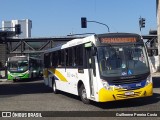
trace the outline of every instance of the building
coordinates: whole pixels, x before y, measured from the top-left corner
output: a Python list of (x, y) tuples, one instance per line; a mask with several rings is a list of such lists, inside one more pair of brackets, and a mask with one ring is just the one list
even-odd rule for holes
[[(18, 39), (31, 38), (31, 31), (32, 25), (32, 21), (28, 19), (23, 19), (25, 20), (16, 20), (6, 21), (2, 21), (2, 31), (0, 32), (3, 32), (7, 34), (8, 35), (9, 35), (9, 32), (15, 31), (15, 28), (14, 28), (16, 24), (20, 24), (21, 26), (21, 33), (20, 35), (16, 35), (6, 36), (4, 38), (6, 39), (7, 36), (7, 38), (7, 40), (9, 36), (10, 39)], [(5, 64), (8, 56), (7, 55), (7, 50), (6, 43), (1, 43), (0, 46), (0, 55), (3, 57), (0, 57), (0, 65), (2, 62), (3, 67)], [(3, 37), (3, 36), (1, 36), (1, 40)]]
[(5, 31), (15, 31), (15, 28), (14, 28), (16, 24), (20, 24), (21, 26), (21, 34), (19, 35), (14, 36), (13, 38), (30, 38), (31, 36), (32, 21), (28, 19), (23, 19), (25, 20), (16, 20), (6, 21), (2, 21), (2, 30)]
[[(7, 56), (6, 52), (7, 53), (6, 49), (6, 45), (4, 44), (0, 44), (0, 57), (1, 55), (0, 60), (0, 70), (3, 65), (4, 67), (6, 62)], [(2, 66), (1, 67), (1, 65), (2, 65)]]

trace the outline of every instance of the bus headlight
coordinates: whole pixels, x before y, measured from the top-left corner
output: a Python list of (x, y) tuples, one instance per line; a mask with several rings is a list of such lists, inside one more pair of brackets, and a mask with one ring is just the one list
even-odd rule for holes
[(33, 73), (36, 73), (38, 71), (34, 70), (33, 69)]
[(22, 74), (29, 74), (29, 70), (27, 70), (27, 71)]
[(108, 90), (110, 90), (110, 87), (107, 81), (103, 80), (102, 81), (103, 87)]
[(146, 85), (149, 85), (147, 84), (152, 83), (152, 79), (151, 75), (149, 75), (146, 80)]

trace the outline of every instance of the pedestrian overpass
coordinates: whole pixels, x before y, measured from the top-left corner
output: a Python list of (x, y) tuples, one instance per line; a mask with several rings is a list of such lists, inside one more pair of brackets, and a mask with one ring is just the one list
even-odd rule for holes
[[(41, 55), (38, 53), (42, 53), (45, 50), (56, 46), (64, 43), (73, 39), (78, 38), (82, 38), (82, 36), (62, 36), (48, 37), (30, 38), (10, 38), (16, 34), (12, 31), (0, 31), (0, 45), (1, 45), (0, 54), (3, 54), (1, 55), (6, 57), (0, 57), (0, 61), (3, 61), (3, 66), (5, 63), (5, 62), (9, 56), (20, 55), (29, 55), (27, 54), (34, 55)], [(148, 50), (148, 54), (151, 62), (152, 68), (154, 72), (158, 70), (159, 61), (158, 56), (157, 36), (156, 34), (150, 34), (148, 35), (142, 35), (143, 38), (145, 43), (146, 43)], [(2, 49), (2, 45), (4, 50), (1, 50)], [(5, 59), (6, 60), (1, 60), (1, 59)]]

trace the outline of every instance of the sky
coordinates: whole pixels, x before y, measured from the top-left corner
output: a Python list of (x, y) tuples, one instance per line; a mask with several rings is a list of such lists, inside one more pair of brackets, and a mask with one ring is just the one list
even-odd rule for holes
[(29, 19), (32, 20), (32, 37), (46, 37), (61, 36), (65, 36), (71, 34), (94, 33), (98, 34), (107, 33), (108, 31), (107, 27), (100, 24), (88, 22), (87, 24), (87, 28), (81, 28), (81, 17), (86, 17), (88, 21), (95, 21), (103, 23), (109, 26), (111, 32), (119, 32), (140, 33), (139, 26), (139, 18), (142, 17), (146, 19), (146, 27), (142, 29), (142, 34), (147, 35), (151, 29), (153, 30), (157, 29), (156, 16), (156, 0), (0, 0), (1, 4), (0, 11), (0, 23), (4, 20), (8, 21), (13, 20)]

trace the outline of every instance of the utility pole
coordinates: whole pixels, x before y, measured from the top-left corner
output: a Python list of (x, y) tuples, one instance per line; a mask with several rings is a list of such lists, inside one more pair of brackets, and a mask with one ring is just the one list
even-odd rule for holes
[(157, 37), (158, 45), (158, 49), (159, 63), (159, 67), (158, 71), (160, 71), (160, 0), (156, 0), (156, 7), (157, 11), (156, 9), (157, 17)]

